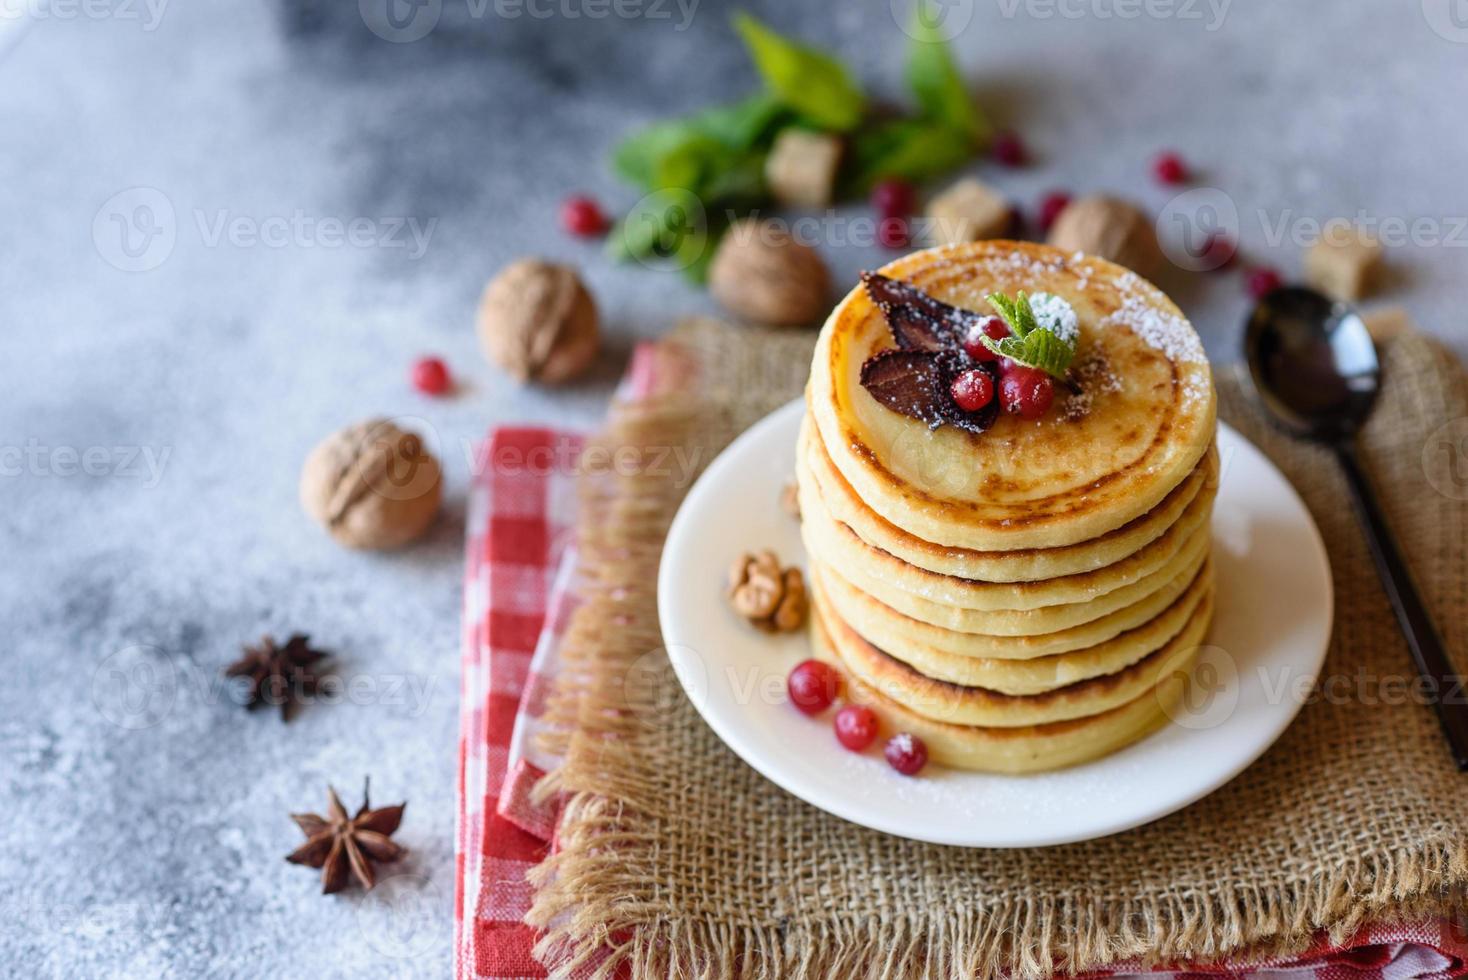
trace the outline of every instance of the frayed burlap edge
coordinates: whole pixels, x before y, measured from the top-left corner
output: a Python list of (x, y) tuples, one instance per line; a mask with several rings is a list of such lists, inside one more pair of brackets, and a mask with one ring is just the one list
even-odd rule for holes
[[(737, 908), (720, 917), (670, 914), (666, 896), (648, 897), (648, 885), (662, 873), (656, 859), (664, 828), (643, 814), (649, 795), (661, 791), (654, 757), (643, 753), (644, 714), (658, 711), (668, 685), (635, 680), (640, 671), (666, 669), (656, 616), (655, 587), (663, 537), (685, 487), (626, 466), (585, 481), (580, 546), (587, 593), (571, 620), (563, 649), (565, 671), (550, 706), (546, 747), (566, 761), (538, 787), (537, 795), (565, 794), (556, 853), (530, 874), (538, 892), (528, 921), (546, 931), (535, 952), (558, 975), (689, 977), (872, 978), (1044, 976), (1085, 971), (1132, 959), (1147, 964), (1268, 959), (1304, 951), (1322, 930), (1339, 944), (1372, 919), (1445, 915), (1463, 907), (1468, 873), (1468, 839), (1443, 837), (1383, 857), (1348, 861), (1300, 879), (1282, 878), (1266, 887), (1219, 883), (1166, 897), (1099, 902), (1076, 897), (997, 896), (963, 908), (892, 917), (831, 914), (805, 921), (753, 923)], [(707, 428), (731, 422), (715, 408), (676, 397), (616, 407), (602, 442), (645, 459), (708, 435)]]

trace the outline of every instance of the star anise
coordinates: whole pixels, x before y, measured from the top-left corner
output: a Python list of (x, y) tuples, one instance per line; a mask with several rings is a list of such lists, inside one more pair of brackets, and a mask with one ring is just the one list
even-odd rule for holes
[(252, 709), (264, 704), (280, 706), (282, 720), (288, 721), (301, 696), (315, 693), (320, 677), (316, 670), (316, 664), (328, 657), (327, 653), (311, 648), (307, 634), (292, 634), (282, 648), (270, 635), (265, 635), (257, 646), (246, 646), (242, 658), (225, 669), (226, 676), (247, 678), (247, 706)]
[(992, 426), (1000, 410), (997, 396), (978, 411), (966, 411), (954, 401), (950, 388), (955, 378), (964, 371), (978, 370), (988, 374), (997, 393), (1000, 377), (994, 363), (973, 361), (963, 350), (964, 338), (986, 317), (942, 302), (906, 282), (867, 271), (861, 278), (870, 297), (882, 312), (897, 346), (872, 355), (861, 367), (860, 383), (876, 400), (896, 412), (920, 420), (933, 429), (947, 424), (978, 434)]
[(345, 889), (351, 875), (367, 891), (375, 885), (373, 862), (392, 863), (406, 854), (408, 850), (389, 839), (400, 824), (406, 803), (371, 810), (369, 803), (369, 783), (364, 783), (363, 803), (355, 816), (349, 817), (334, 788), (328, 786), (329, 807), (326, 818), (316, 814), (291, 814), (292, 818), (307, 836), (307, 840), (285, 859), (289, 862), (322, 869), (323, 893), (328, 895)]

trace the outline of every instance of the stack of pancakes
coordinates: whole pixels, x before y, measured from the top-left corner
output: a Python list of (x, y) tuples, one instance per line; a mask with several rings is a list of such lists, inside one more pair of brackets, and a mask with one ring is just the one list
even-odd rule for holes
[(1158, 727), (1176, 704), (1213, 612), (1210, 518), (1217, 483), (1216, 410), (1210, 370), (1197, 336), (1177, 308), (1157, 288), (1113, 263), (1025, 243), (982, 242), (915, 253), (881, 270), (955, 306), (990, 314), (987, 293), (1049, 292), (1069, 301), (1078, 313), (1082, 333), (1068, 386), (1058, 386), (1054, 407), (1038, 422), (1003, 413), (990, 429), (976, 435), (948, 425), (935, 428), (879, 404), (859, 384), (860, 367), (870, 355), (895, 344), (882, 314), (859, 285), (832, 312), (816, 348), (798, 454), (799, 501), (808, 556), (817, 654), (842, 669), (849, 699), (875, 707), (889, 729), (918, 734), (937, 762), (969, 770), (1022, 773), (1070, 765), (1114, 751)]

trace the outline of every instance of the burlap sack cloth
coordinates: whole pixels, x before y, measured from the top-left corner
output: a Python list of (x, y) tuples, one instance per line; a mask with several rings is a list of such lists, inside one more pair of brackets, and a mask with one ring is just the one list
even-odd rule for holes
[[(1047, 849), (977, 850), (922, 844), (859, 828), (809, 806), (771, 784), (725, 748), (675, 686), (661, 651), (654, 594), (662, 537), (689, 482), (679, 480), (676, 451), (704, 466), (736, 433), (803, 390), (813, 337), (702, 324), (685, 325), (661, 352), (671, 386), (645, 403), (615, 406), (604, 444), (621, 449), (621, 461), (588, 478), (580, 540), (592, 588), (570, 627), (566, 671), (553, 711), (568, 733), (553, 745), (567, 760), (544, 790), (569, 793), (556, 855), (540, 868), (532, 922), (550, 930), (537, 952), (557, 973), (592, 965), (641, 977), (980, 977), (1085, 970), (1132, 957), (1162, 963), (1293, 951), (1323, 927), (1339, 939), (1368, 918), (1447, 913), (1462, 907), (1468, 875), (1468, 777), (1454, 771), (1432, 710), (1405, 691), (1414, 672), (1330, 455), (1269, 429), (1237, 369), (1218, 370), (1222, 415), (1276, 461), (1304, 497), (1328, 544), (1335, 582), (1337, 622), (1324, 674), (1344, 679), (1306, 705), (1290, 729), (1260, 761), (1213, 795), (1161, 821), (1109, 838)], [(1413, 333), (1395, 340), (1384, 361), (1388, 384), (1365, 441), (1370, 470), (1451, 649), (1463, 651), (1468, 618), (1468, 471), (1455, 472), (1466, 441), (1468, 389), (1461, 369), (1442, 348)]]

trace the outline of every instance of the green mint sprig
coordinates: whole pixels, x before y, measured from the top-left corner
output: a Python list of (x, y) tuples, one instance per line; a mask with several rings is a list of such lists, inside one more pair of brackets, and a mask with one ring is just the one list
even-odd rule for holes
[(996, 341), (984, 335), (982, 341), (989, 350), (1023, 365), (1041, 370), (1058, 379), (1063, 379), (1074, 357), (1076, 350), (1076, 338), (1058, 329), (1058, 324), (1051, 322), (1041, 323), (1034, 310), (1029, 296), (1021, 290), (1015, 300), (999, 292), (988, 294), (987, 299), (1010, 329), (1011, 335)]
[(966, 86), (941, 29), (942, 19), (931, 0), (916, 0), (905, 75), (917, 111), (894, 118), (872, 106), (849, 68), (830, 54), (781, 35), (747, 13), (737, 13), (732, 22), (761, 78), (763, 91), (731, 104), (707, 108), (692, 115), (661, 121), (628, 136), (613, 149), (612, 162), (617, 175), (642, 189), (645, 197), (614, 232), (607, 248), (618, 261), (672, 256), (694, 281), (701, 281), (710, 254), (729, 221), (772, 204), (764, 176), (765, 161), (780, 131), (793, 126), (838, 136), (846, 144), (837, 184), (843, 196), (863, 196), (881, 179), (929, 180), (962, 166), (987, 143), (991, 129)]
[(745, 12), (735, 14), (734, 23), (771, 95), (818, 127), (831, 131), (844, 132), (855, 128), (861, 120), (865, 104), (865, 97), (845, 66), (829, 55), (785, 38)]

